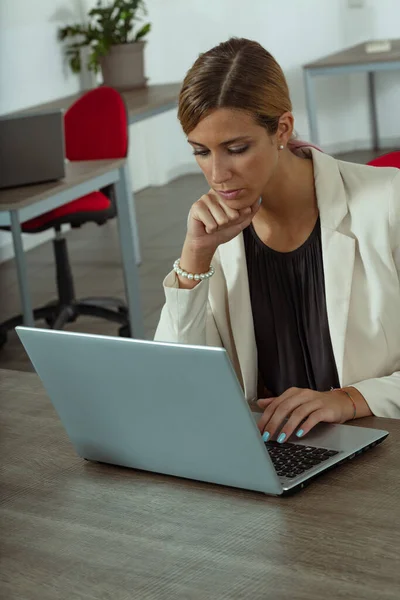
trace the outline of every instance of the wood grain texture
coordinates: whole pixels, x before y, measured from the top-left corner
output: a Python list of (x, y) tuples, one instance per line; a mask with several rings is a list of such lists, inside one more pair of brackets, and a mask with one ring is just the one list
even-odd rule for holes
[(110, 171), (118, 169), (125, 164), (125, 159), (114, 159), (110, 160), (83, 161), (66, 163), (65, 167), (66, 171), (66, 176), (61, 180), (0, 190), (0, 211), (6, 211), (20, 209), (60, 193), (95, 177), (100, 176)]
[(320, 59), (307, 64), (305, 68), (309, 69), (342, 66), (358, 64), (372, 63), (393, 62), (400, 61), (400, 39), (395, 39), (390, 41), (392, 46), (390, 51), (386, 52), (369, 53), (365, 52), (365, 43), (360, 44), (346, 49), (337, 53), (332, 54)]
[(303, 492), (288, 498), (274, 498), (259, 494), (87, 462), (77, 458), (36, 375), (2, 370), (0, 374), (1, 435), (0, 440), (1, 528), (0, 551), (1, 558), (0, 585), (2, 600), (60, 600), (69, 599), (156, 600), (252, 599), (297, 600), (329, 599), (398, 600), (400, 587), (399, 501), (400, 421), (370, 418), (356, 424), (389, 429), (391, 435), (380, 447), (323, 476)]

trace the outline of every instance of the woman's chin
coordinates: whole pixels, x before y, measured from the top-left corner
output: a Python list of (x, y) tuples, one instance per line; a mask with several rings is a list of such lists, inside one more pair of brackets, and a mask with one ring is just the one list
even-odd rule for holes
[(234, 200), (225, 200), (225, 204), (231, 209), (240, 210), (251, 207), (257, 202), (260, 196), (253, 193), (248, 193), (242, 195)]

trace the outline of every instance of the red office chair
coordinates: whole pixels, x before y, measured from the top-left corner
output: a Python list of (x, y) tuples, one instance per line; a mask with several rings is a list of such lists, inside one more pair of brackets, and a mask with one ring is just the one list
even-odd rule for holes
[(372, 166), (381, 167), (395, 167), (400, 169), (400, 151), (394, 151), (376, 158), (370, 161), (368, 165)]
[[(96, 191), (22, 224), (22, 232), (32, 234), (53, 228), (56, 233), (53, 243), (55, 259), (58, 296), (56, 300), (43, 307), (34, 310), (34, 320), (44, 319), (53, 329), (62, 329), (67, 322), (74, 321), (80, 315), (89, 315), (109, 320), (121, 324), (120, 335), (130, 335), (127, 306), (121, 300), (112, 298), (89, 298), (77, 300), (75, 294), (66, 241), (61, 232), (61, 224), (69, 224), (74, 228), (91, 221), (101, 225), (116, 216), (116, 208), (112, 185), (100, 191)], [(108, 87), (100, 87), (86, 93), (69, 108), (64, 117), (65, 131), (66, 157), (71, 161), (121, 158), (127, 156), (128, 146), (128, 123), (126, 110), (123, 100), (118, 92)], [(8, 331), (23, 323), (23, 316), (19, 315), (0, 324), (0, 347), (6, 340)]]

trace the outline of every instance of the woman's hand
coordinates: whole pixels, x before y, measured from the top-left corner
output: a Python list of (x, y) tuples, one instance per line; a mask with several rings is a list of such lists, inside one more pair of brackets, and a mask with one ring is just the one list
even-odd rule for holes
[[(278, 439), (280, 443), (287, 441), (294, 432), (299, 438), (303, 437), (316, 425), (321, 422), (334, 423), (343, 423), (353, 418), (354, 407), (348, 396), (342, 391), (338, 390), (327, 392), (317, 392), (309, 389), (291, 388), (278, 397), (261, 399), (257, 403), (260, 408), (265, 409), (263, 414), (258, 423), (259, 430), (263, 435), (264, 442), (271, 438), (281, 427), (283, 422), (287, 419), (280, 432)], [(353, 397), (353, 387), (351, 392)]]
[(194, 203), (189, 213), (187, 235), (185, 244), (198, 251), (210, 252), (214, 253), (218, 246), (227, 242), (239, 235), (251, 222), (260, 206), (259, 199), (251, 206), (238, 210), (230, 208), (212, 189), (207, 194), (203, 195), (198, 201)]
[[(188, 218), (187, 233), (180, 260), (181, 268), (190, 273), (203, 273), (208, 271), (213, 257), (218, 246), (231, 240), (240, 234), (251, 222), (259, 208), (261, 203), (257, 200), (252, 206), (237, 210), (228, 207), (213, 190), (211, 190), (192, 205)], [(179, 282), (179, 287), (187, 289), (193, 288), (201, 282), (198, 280), (185, 278), (178, 276)]]

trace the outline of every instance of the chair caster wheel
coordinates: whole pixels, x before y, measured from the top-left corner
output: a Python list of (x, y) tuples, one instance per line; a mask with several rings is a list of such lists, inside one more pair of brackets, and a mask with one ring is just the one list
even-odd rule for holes
[(129, 324), (128, 324), (121, 326), (119, 329), (119, 336), (122, 337), (131, 337), (131, 329)]
[(0, 349), (6, 344), (7, 340), (7, 332), (3, 331), (0, 330)]

